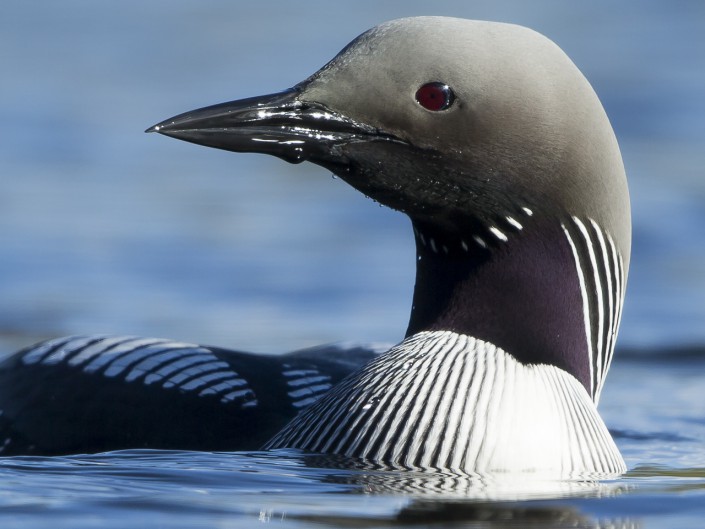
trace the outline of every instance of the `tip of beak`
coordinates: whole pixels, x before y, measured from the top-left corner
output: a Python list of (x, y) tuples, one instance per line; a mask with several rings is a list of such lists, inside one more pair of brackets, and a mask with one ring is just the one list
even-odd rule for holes
[(161, 126), (162, 125), (154, 125), (145, 130), (146, 133), (159, 132), (160, 132)]

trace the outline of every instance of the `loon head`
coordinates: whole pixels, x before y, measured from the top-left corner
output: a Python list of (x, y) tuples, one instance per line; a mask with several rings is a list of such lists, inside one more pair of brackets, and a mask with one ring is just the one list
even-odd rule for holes
[(268, 153), (292, 162), (310, 161), (325, 167), (371, 198), (407, 214), (414, 224), (417, 247), (417, 279), (408, 335), (424, 330), (447, 329), (481, 338), (504, 348), (523, 362), (544, 362), (568, 370), (597, 398), (614, 345), (630, 253), (630, 208), (625, 175), (617, 142), (604, 110), (592, 88), (570, 59), (552, 41), (529, 29), (516, 25), (435, 17), (392, 20), (360, 35), (318, 72), (286, 92), (207, 107), (176, 116), (148, 129), (183, 140), (232, 151)]
[(172, 117), (147, 131), (229, 151), (266, 153), (294, 163), (309, 161), (325, 167), (368, 196), (411, 217), (417, 246), (417, 276), (407, 337), (428, 331), (450, 331), (496, 345), (524, 365), (547, 364), (569, 373), (596, 402), (610, 362), (618, 328), (630, 252), (630, 206), (624, 170), (617, 142), (604, 110), (587, 80), (556, 44), (532, 30), (515, 25), (437, 17), (420, 17), (390, 21), (361, 34), (318, 72), (285, 92), (207, 107)]

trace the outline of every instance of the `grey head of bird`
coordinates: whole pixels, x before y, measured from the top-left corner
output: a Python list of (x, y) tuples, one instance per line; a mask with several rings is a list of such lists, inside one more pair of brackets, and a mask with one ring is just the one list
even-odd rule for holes
[(416, 288), (407, 336), (425, 330), (448, 330), (480, 338), (503, 348), (522, 362), (555, 365), (576, 377), (596, 401), (614, 349), (630, 253), (630, 210), (624, 169), (614, 132), (593, 89), (571, 60), (548, 38), (518, 25), (437, 17), (419, 17), (390, 21), (361, 34), (318, 72), (284, 92), (207, 107), (173, 117), (148, 130), (183, 140), (232, 151), (266, 153), (293, 162), (310, 161), (330, 170), (366, 195), (411, 217), (418, 253)]

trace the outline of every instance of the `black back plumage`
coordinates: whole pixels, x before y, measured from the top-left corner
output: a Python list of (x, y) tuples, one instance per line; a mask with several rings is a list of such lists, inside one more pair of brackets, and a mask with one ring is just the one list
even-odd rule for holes
[(277, 356), (261, 355), (150, 338), (96, 336), (52, 339), (27, 348), (6, 359), (0, 366), (0, 454), (63, 454), (79, 452), (97, 452), (128, 448), (147, 448), (217, 450), (251, 450), (259, 448), (302, 409), (308, 406), (346, 375), (376, 355), (372, 349), (361, 347), (319, 347)]

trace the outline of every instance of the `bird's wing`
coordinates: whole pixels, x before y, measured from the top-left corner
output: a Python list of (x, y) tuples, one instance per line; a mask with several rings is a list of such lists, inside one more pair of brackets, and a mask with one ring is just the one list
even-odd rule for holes
[(36, 344), (14, 354), (0, 363), (0, 455), (87, 453), (132, 448), (211, 450), (256, 450), (301, 410), (310, 405), (333, 385), (376, 355), (376, 349), (360, 346), (324, 346), (281, 355), (258, 355), (161, 339), (94, 335), (59, 338)]

